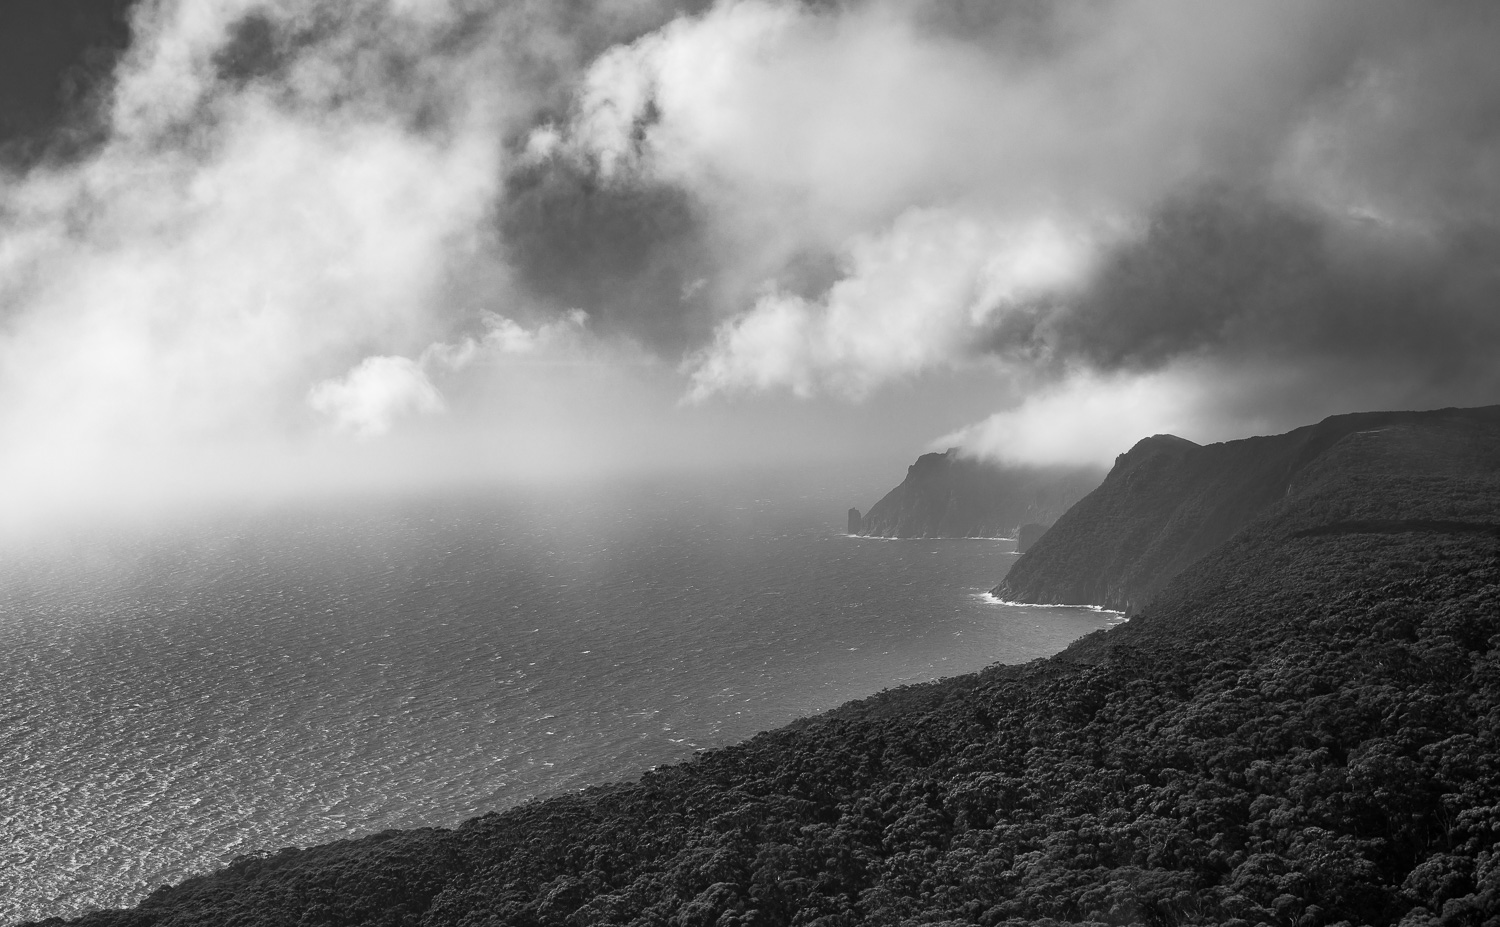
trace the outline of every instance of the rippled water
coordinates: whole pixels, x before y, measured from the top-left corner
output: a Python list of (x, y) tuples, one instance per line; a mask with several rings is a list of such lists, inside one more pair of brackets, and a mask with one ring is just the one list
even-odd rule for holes
[(222, 519), (10, 558), (0, 575), (0, 923), (132, 903), (158, 885), (219, 866), (240, 855), (402, 827), (446, 824), (535, 797), (625, 776), (888, 687), (1049, 654), (1112, 618), (1086, 610), (1013, 608), (983, 597), (1014, 556), (1007, 541), (876, 541), (842, 536), (843, 499), (722, 496), (676, 488), (530, 500), (475, 495)]

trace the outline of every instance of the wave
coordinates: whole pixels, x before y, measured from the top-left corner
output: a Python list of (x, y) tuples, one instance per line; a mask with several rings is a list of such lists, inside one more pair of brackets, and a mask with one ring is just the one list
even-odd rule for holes
[(851, 539), (882, 541), (944, 541), (948, 540), (969, 541), (1017, 541), (1016, 537), (966, 536), (912, 537), (892, 537), (844, 533), (840, 536)]
[(1097, 605), (1075, 605), (1052, 603), (1028, 603), (1002, 599), (996, 596), (991, 591), (984, 591), (974, 595), (988, 604), (1026, 608), (1087, 610), (1092, 612), (1118, 616), (1121, 621), (1129, 620), (1123, 611), (1110, 609)]

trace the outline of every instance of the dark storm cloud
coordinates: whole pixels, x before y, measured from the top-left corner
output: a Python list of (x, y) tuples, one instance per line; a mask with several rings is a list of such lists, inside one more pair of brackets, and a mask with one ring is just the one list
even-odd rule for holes
[(110, 82), (111, 72), (130, 39), (129, 14), (136, 0), (8, 0), (0, 6), (0, 162), (15, 167), (25, 167), (46, 156), (76, 156), (102, 136), (93, 117)]
[(1081, 295), (1056, 298), (1002, 315), (990, 351), (1034, 361), (1067, 364), (1081, 361), (1103, 371), (1158, 369), (1184, 354), (1207, 353), (1237, 359), (1259, 356), (1345, 363), (1353, 361), (1425, 372), (1433, 381), (1458, 379), (1486, 371), (1500, 346), (1500, 227), (1466, 224), (1412, 236), (1391, 233), (1372, 219), (1332, 219), (1298, 204), (1274, 201), (1259, 191), (1217, 188), (1174, 196), (1150, 220), (1143, 235), (1108, 252)]
[(1344, 11), (1345, 30), (1321, 59), (1321, 77), (1307, 86), (1296, 120), (1283, 127), (1269, 158), (1225, 162), (1218, 182), (1174, 191), (1148, 213), (1140, 233), (1107, 251), (1081, 294), (1003, 317), (994, 346), (1065, 364), (1083, 363), (1102, 371), (1161, 369), (1182, 356), (1208, 356), (1239, 364), (1256, 358), (1295, 363), (1312, 378), (1346, 382), (1406, 377), (1422, 395), (1474, 402), (1495, 401), (1494, 357), (1500, 356), (1500, 57), (1500, 9), (1492, 3), (1437, 3), (1425, 7)]
[(509, 262), (524, 290), (555, 311), (584, 309), (601, 332), (639, 338), (664, 353), (677, 354), (708, 335), (712, 320), (698, 291), (705, 276), (712, 273), (697, 205), (685, 191), (663, 184), (606, 184), (571, 162), (554, 160), (519, 170), (509, 178), (500, 209), (499, 224)]
[(291, 58), (290, 42), (276, 22), (264, 12), (253, 11), (228, 27), (226, 40), (212, 58), (220, 79), (235, 84), (243, 84), (254, 79), (267, 77), (280, 71)]

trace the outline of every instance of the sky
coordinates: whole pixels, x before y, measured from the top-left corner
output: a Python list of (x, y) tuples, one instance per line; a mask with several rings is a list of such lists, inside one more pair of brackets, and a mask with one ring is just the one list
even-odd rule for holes
[(717, 0), (13, 0), (0, 8), (0, 508), (13, 523), (120, 507), (498, 481), (562, 482), (644, 472), (907, 461), (946, 446), (1012, 465), (1107, 464), (1141, 437), (1166, 431), (1203, 442), (1285, 430), (1342, 411), (1500, 403), (1500, 5), (1489, 2), (1103, 0)]

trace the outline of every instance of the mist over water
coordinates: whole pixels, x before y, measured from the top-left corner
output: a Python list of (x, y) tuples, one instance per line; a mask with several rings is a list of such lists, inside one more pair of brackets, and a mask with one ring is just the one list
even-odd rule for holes
[(237, 856), (403, 827), (455, 824), (470, 816), (639, 772), (883, 689), (1050, 654), (1112, 618), (1087, 610), (1010, 608), (982, 598), (1013, 558), (1010, 541), (873, 541), (841, 535), (849, 491), (743, 485), (731, 490), (679, 482), (537, 497), (478, 492), (228, 516), (9, 555), (0, 571), (0, 868), (7, 880), (0, 902), (1, 923), (134, 903), (157, 886), (225, 864)]

